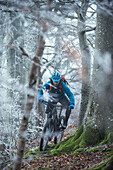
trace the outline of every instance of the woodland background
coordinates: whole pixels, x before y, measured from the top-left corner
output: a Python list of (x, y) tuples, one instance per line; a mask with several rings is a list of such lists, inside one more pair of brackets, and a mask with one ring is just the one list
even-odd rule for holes
[[(4, 1), (0, 0), (0, 40), (1, 44), (0, 49), (0, 112), (0, 142), (3, 147), (5, 143), (5, 148), (9, 151), (17, 149), (19, 155), (19, 148), (16, 146), (20, 146), (24, 153), (25, 142), (28, 144), (39, 137), (45, 120), (44, 108), (38, 101), (37, 94), (40, 87), (47, 81), (54, 71), (57, 71), (64, 75), (76, 99), (76, 106), (72, 114), (72, 119), (70, 119), (70, 124), (77, 124), (79, 128), (83, 124), (83, 134), (89, 134), (85, 142), (89, 144), (96, 144), (101, 140), (110, 136), (111, 143), (112, 143), (113, 123), (112, 125), (113, 117), (113, 92), (112, 88), (113, 82), (113, 50), (112, 46), (113, 40), (113, 23), (112, 25), (113, 2), (109, 0), (105, 1), (75, 0), (58, 0), (54, 1), (50, 0), (46, 1), (38, 0), (21, 1), (17, 0)], [(91, 141), (92, 136), (96, 139), (93, 143)], [(95, 133), (90, 134), (89, 129)], [(21, 153), (21, 158), (22, 160), (23, 153)], [(79, 121), (76, 120), (79, 115)], [(24, 123), (26, 127), (22, 127)], [(97, 136), (93, 136), (96, 132)]]

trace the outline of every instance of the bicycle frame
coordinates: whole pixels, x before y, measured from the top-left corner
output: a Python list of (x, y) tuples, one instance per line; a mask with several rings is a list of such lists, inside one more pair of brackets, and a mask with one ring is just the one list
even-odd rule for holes
[[(60, 130), (59, 127), (61, 124), (61, 120), (63, 120), (63, 116), (61, 119), (62, 105), (54, 104), (51, 103), (51, 104), (53, 107), (51, 112), (50, 112), (45, 125), (43, 129), (42, 135), (40, 143), (40, 151), (44, 151), (46, 148), (49, 141), (51, 141), (52, 137), (54, 137), (54, 144), (55, 144), (59, 143), (62, 139), (64, 132), (64, 130)], [(57, 108), (61, 109), (60, 110), (59, 117), (57, 114)], [(47, 105), (48, 103), (47, 101), (43, 101), (43, 103)], [(45, 145), (44, 143), (45, 141)]]
[(62, 109), (62, 105), (54, 104), (50, 102), (44, 101), (42, 102), (46, 105), (51, 104), (49, 105), (53, 107), (51, 112), (49, 114), (48, 112), (48, 117), (51, 116), (57, 115), (58, 117), (57, 112), (58, 108), (60, 110), (59, 117), (61, 116)]

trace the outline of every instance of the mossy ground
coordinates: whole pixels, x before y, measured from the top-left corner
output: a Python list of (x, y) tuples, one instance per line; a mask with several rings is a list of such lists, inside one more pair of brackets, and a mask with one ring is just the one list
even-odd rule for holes
[[(113, 132), (110, 132), (106, 138), (100, 143), (100, 137), (98, 129), (90, 128), (92, 127), (87, 127), (83, 133), (83, 127), (81, 126), (76, 133), (72, 136), (71, 136), (59, 144), (52, 150), (50, 152), (51, 155), (58, 155), (60, 153), (68, 152), (72, 151), (74, 152), (70, 155), (76, 155), (76, 156), (84, 152), (84, 148), (88, 146), (97, 145), (112, 144), (113, 142)], [(112, 162), (113, 162), (113, 150), (112, 152), (111, 148), (108, 148), (104, 151), (108, 153), (107, 156), (107, 158), (110, 158), (107, 161), (99, 165), (99, 168), (97, 167), (98, 170), (100, 170), (106, 167)], [(99, 148), (95, 147), (94, 147), (90, 149), (85, 150), (88, 152), (99, 152), (100, 150)]]
[(31, 157), (35, 158), (38, 153), (40, 152), (38, 147), (37, 149), (29, 151), (27, 151), (24, 153), (24, 157), (22, 158), (27, 159), (30, 157)]
[(113, 132), (110, 132), (107, 136), (105, 136), (104, 140), (99, 144), (101, 145), (108, 144), (112, 144), (113, 142)]
[(113, 168), (113, 156), (111, 156), (108, 160), (99, 165), (95, 168), (91, 169), (92, 170), (111, 170), (109, 169)]
[(93, 153), (101, 151), (99, 150), (101, 149), (94, 147), (96, 148), (90, 148), (86, 150), (88, 153), (94, 152)]
[(83, 131), (83, 127), (81, 127), (74, 135), (69, 137), (65, 140), (60, 143), (61, 144), (56, 145), (56, 147), (52, 150), (50, 151), (51, 155), (56, 155), (60, 153), (60, 152), (64, 153), (62, 152), (68, 152), (74, 150), (75, 146), (77, 147), (79, 145), (80, 141), (79, 137), (80, 137)]
[(84, 148), (79, 148), (75, 150), (71, 155), (73, 155), (78, 156), (78, 155), (83, 153), (84, 152)]
[[(106, 161), (95, 168), (93, 169), (98, 170), (103, 170), (111, 164), (113, 164), (113, 148), (107, 147), (103, 150), (101, 150), (101, 145), (105, 146), (103, 145), (108, 144), (106, 145), (113, 143), (112, 136), (113, 138), (113, 134), (112, 132), (108, 134), (108, 135), (100, 144), (99, 142), (100, 138), (99, 133), (97, 129), (94, 129), (90, 127), (87, 127), (84, 132), (82, 125), (76, 132), (75, 134), (69, 137), (63, 141), (59, 144), (56, 145), (53, 150), (48, 150), (49, 154), (49, 156), (57, 155), (61, 153), (70, 152), (71, 155), (69, 156), (75, 155), (73, 156), (77, 156), (81, 154), (88, 153), (102, 152), (106, 152), (107, 153), (103, 156), (107, 156), (103, 158), (105, 160), (106, 158)], [(40, 157), (40, 153), (39, 148), (38, 149), (31, 151), (26, 152), (24, 155), (24, 160), (26, 157), (26, 159), (30, 157), (34, 158), (34, 160), (37, 155)]]
[(81, 126), (76, 133), (72, 136), (68, 138), (62, 142), (58, 145), (56, 145), (56, 147), (52, 150), (51, 151), (51, 155), (56, 155), (60, 153), (61, 151), (61, 153), (65, 152), (74, 151), (78, 148), (87, 147), (85, 146), (93, 145), (99, 143), (99, 133), (97, 129), (94, 129), (90, 127), (87, 127), (85, 131), (83, 133), (83, 127)]

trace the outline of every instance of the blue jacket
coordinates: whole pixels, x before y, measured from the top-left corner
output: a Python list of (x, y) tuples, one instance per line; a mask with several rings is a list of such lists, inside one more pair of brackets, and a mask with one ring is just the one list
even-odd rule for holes
[(39, 97), (43, 96), (44, 90), (47, 90), (49, 94), (54, 96), (54, 98), (58, 98), (61, 99), (65, 96), (69, 96), (68, 97), (70, 101), (70, 104), (74, 104), (75, 106), (75, 101), (74, 96), (70, 89), (69, 88), (65, 83), (61, 81), (59, 85), (58, 86), (58, 87), (53, 86), (51, 82), (52, 81), (48, 81), (48, 82), (43, 85), (43, 86), (39, 91), (38, 95)]

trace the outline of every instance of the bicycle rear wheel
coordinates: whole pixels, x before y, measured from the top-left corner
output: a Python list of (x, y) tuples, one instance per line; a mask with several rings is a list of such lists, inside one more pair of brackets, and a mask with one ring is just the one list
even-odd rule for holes
[(63, 117), (62, 115), (60, 119), (60, 123), (57, 128), (58, 129), (60, 129), (56, 131), (55, 134), (54, 140), (54, 144), (57, 144), (61, 142), (64, 134), (64, 130), (62, 129), (61, 128), (64, 123), (65, 119), (64, 115)]
[(53, 128), (52, 119), (48, 119), (43, 129), (43, 130), (40, 142), (40, 151), (45, 151), (47, 147), (49, 141), (51, 140), (52, 136), (52, 132)]

